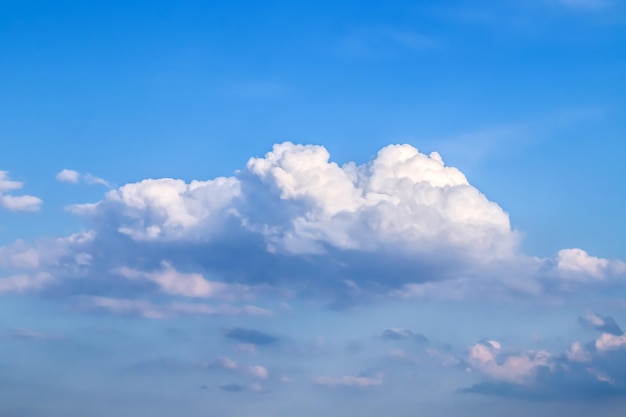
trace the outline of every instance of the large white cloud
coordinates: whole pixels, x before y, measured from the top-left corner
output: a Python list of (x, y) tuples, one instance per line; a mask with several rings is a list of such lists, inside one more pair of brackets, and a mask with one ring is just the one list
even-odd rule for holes
[[(143, 180), (108, 191), (99, 203), (73, 205), (70, 210), (85, 217), (91, 230), (69, 238), (47, 240), (31, 246), (21, 242), (0, 249), (0, 267), (10, 270), (43, 270), (53, 273), (57, 286), (66, 281), (68, 293), (118, 298), (127, 286), (130, 290), (121, 297), (131, 297), (150, 290), (177, 297), (208, 298), (216, 297), (245, 298), (260, 287), (322, 293), (341, 300), (337, 307), (349, 305), (355, 299), (382, 294), (409, 297), (460, 298), (488, 294), (499, 297), (517, 294), (536, 296), (547, 290), (570, 290), (575, 286), (600, 281), (626, 271), (623, 263), (594, 257), (579, 249), (565, 249), (553, 260), (534, 258), (521, 254), (518, 233), (511, 228), (508, 214), (469, 183), (459, 169), (445, 165), (438, 153), (423, 154), (411, 145), (391, 145), (381, 149), (369, 163), (336, 164), (323, 146), (279, 143), (263, 157), (251, 158), (244, 169), (233, 176), (187, 182), (169, 178)], [(13, 190), (22, 185), (4, 178), (0, 190)]]
[(329, 161), (330, 155), (322, 146), (307, 146), (284, 143), (276, 146), (263, 158), (252, 158), (246, 167), (284, 201), (296, 203), (296, 209), (285, 213), (288, 220), (282, 224), (264, 224), (263, 230), (268, 240), (282, 250), (292, 253), (318, 253), (326, 245), (341, 249), (374, 250), (391, 245), (418, 252), (425, 252), (445, 248), (451, 250), (461, 249), (465, 252), (484, 259), (510, 256), (516, 241), (516, 236), (511, 230), (508, 215), (471, 185), (458, 169), (445, 166), (439, 154), (424, 155), (411, 145), (393, 145), (383, 148), (373, 160), (363, 165), (348, 163), (341, 167)]
[(458, 169), (446, 166), (438, 154), (425, 155), (410, 145), (394, 145), (383, 148), (373, 160), (363, 166), (350, 163), (340, 166), (329, 160), (330, 156), (325, 147), (309, 145), (296, 145), (289, 142), (277, 145), (262, 158), (252, 158), (244, 171), (235, 177), (187, 183), (172, 179), (152, 179), (126, 185), (108, 193), (103, 201), (95, 205), (74, 206), (74, 210), (94, 217), (108, 213), (108, 221), (115, 217), (118, 230), (136, 240), (215, 240), (215, 229), (227, 218), (236, 219), (242, 229), (262, 236), (270, 250), (294, 254), (320, 254), (328, 249), (373, 251), (385, 247), (397, 247), (412, 252), (433, 253), (443, 249), (452, 250), (481, 259), (497, 259), (512, 256), (518, 237), (511, 229), (508, 215), (495, 203), (490, 201), (472, 185)]

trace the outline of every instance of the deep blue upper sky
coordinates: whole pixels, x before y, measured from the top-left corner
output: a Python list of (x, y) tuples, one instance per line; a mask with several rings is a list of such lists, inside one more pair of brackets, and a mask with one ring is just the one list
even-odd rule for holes
[[(337, 161), (366, 161), (384, 144), (407, 142), (427, 151), (439, 150), (447, 162), (464, 170), (473, 183), (512, 214), (514, 225), (529, 233), (526, 245), (547, 256), (563, 245), (591, 244), (610, 256), (625, 256), (615, 243), (626, 230), (620, 218), (623, 199), (624, 120), (626, 63), (620, 50), (626, 42), (624, 8), (620, 3), (594, 6), (592, 1), (533, 1), (245, 2), (92, 2), (2, 1), (0, 23), (2, 167), (28, 182), (31, 191), (45, 195), (50, 211), (76, 200), (48, 182), (63, 167), (90, 172), (119, 184), (147, 177), (205, 178), (233, 173), (252, 155), (262, 155), (274, 142), (324, 143)], [(60, 230), (49, 225), (54, 217), (46, 215), (37, 228), (49, 234)], [(548, 224), (557, 234), (537, 238)]]

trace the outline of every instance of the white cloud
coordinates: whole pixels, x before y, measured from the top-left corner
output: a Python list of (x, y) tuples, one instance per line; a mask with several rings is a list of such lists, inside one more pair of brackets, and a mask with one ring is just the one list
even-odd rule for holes
[(351, 162), (341, 167), (328, 160), (330, 156), (324, 147), (284, 143), (275, 146), (264, 158), (253, 158), (248, 163), (248, 170), (278, 194), (287, 210), (293, 201), (299, 208), (287, 224), (266, 224), (262, 230), (271, 245), (290, 253), (320, 253), (325, 244), (339, 249), (373, 250), (390, 245), (410, 248), (414, 251), (427, 252), (435, 248), (462, 249), (467, 253), (482, 257), (495, 258), (510, 256), (517, 238), (511, 230), (508, 215), (468, 183), (465, 177), (458, 169), (445, 166), (439, 154), (424, 155), (411, 145), (393, 145), (383, 148), (370, 163), (358, 166)]
[(477, 343), (470, 348), (467, 361), (472, 368), (494, 379), (515, 383), (525, 383), (531, 381), (538, 366), (549, 366), (549, 362), (551, 355), (548, 351), (530, 352), (524, 352), (519, 354), (502, 357), (501, 345), (495, 341), (491, 340), (485, 343)]
[(1, 206), (11, 211), (32, 212), (39, 210), (42, 203), (42, 200), (37, 197), (32, 196), (28, 195), (19, 196), (5, 195), (0, 195), (0, 206)]
[(219, 225), (221, 211), (230, 205), (233, 198), (239, 194), (239, 182), (233, 178), (219, 178), (214, 180), (204, 181), (193, 181), (188, 184), (181, 180), (167, 179), (150, 179), (120, 187), (119, 189), (108, 192), (104, 201), (96, 205), (76, 207), (86, 214), (95, 215), (101, 210), (119, 211), (124, 223), (118, 228), (119, 232), (127, 235), (134, 239), (147, 241), (161, 239), (166, 240), (192, 238), (205, 238), (210, 237), (211, 228)]
[(256, 365), (249, 368), (249, 370), (250, 374), (255, 377), (261, 379), (267, 379), (269, 374), (268, 370), (264, 367), (259, 365)]
[(109, 182), (101, 178), (95, 176), (90, 173), (81, 174), (80, 172), (74, 170), (68, 169), (64, 169), (58, 173), (57, 173), (56, 177), (57, 181), (77, 184), (82, 180), (89, 185), (102, 185), (108, 188), (111, 186)]
[(199, 298), (211, 298), (228, 291), (232, 291), (232, 286), (223, 283), (208, 281), (201, 274), (195, 273), (182, 273), (175, 270), (169, 262), (161, 262), (162, 269), (152, 272), (145, 272), (125, 267), (117, 268), (114, 272), (128, 279), (135, 280), (147, 280), (156, 283), (162, 291), (168, 294)]
[(626, 334), (621, 335), (619, 336), (607, 333), (603, 333), (595, 342), (595, 346), (597, 350), (601, 352), (611, 350), (618, 349), (623, 347), (626, 348)]
[(24, 186), (22, 182), (10, 180), (8, 171), (0, 170), (0, 194), (20, 189)]
[[(473, 187), (459, 169), (445, 165), (439, 153), (423, 154), (411, 145), (392, 145), (382, 148), (372, 160), (360, 165), (351, 161), (341, 166), (331, 160), (328, 151), (322, 146), (285, 143), (275, 145), (264, 157), (251, 158), (244, 169), (232, 177), (221, 177), (210, 180), (186, 182), (170, 178), (148, 179), (108, 191), (101, 202), (74, 206), (70, 210), (86, 217), (92, 227), (91, 238), (81, 242), (59, 242), (40, 247), (0, 248), (0, 264), (36, 268), (53, 268), (56, 276), (74, 277), (77, 269), (102, 284), (102, 275), (112, 271), (119, 284), (142, 289), (128, 281), (152, 282), (167, 295), (200, 298), (246, 298), (258, 289), (271, 287), (272, 291), (327, 290), (350, 300), (368, 296), (370, 291), (401, 297), (439, 297), (457, 299), (472, 296), (506, 297), (511, 295), (538, 296), (545, 292), (565, 290), (626, 271), (625, 263), (593, 257), (580, 249), (563, 249), (555, 260), (528, 257), (520, 253), (518, 233), (511, 228), (508, 213)], [(266, 310), (244, 305), (240, 314), (269, 314)], [(3, 189), (15, 189), (21, 185), (4, 178)], [(186, 306), (187, 309), (209, 309), (214, 307)], [(87, 283), (99, 296), (98, 286)]]
[(571, 249), (564, 249), (559, 252), (557, 258), (557, 266), (560, 271), (569, 276), (576, 277), (584, 279), (589, 277), (597, 279), (603, 279), (611, 275), (621, 274), (626, 272), (626, 265), (623, 261), (605, 259), (591, 256), (582, 249), (575, 248)]
[(345, 387), (352, 387), (365, 388), (379, 386), (383, 384), (383, 377), (381, 373), (373, 377), (357, 376), (344, 376), (340, 377), (322, 376), (315, 377), (314, 381), (316, 384), (332, 388)]
[(83, 177), (86, 183), (90, 185), (102, 185), (108, 188), (109, 187), (111, 186), (109, 182), (101, 178), (94, 176), (90, 173), (86, 173)]
[(32, 212), (38, 211), (43, 202), (40, 198), (30, 195), (26, 195), (16, 196), (7, 194), (5, 193), (20, 189), (23, 187), (23, 182), (10, 180), (8, 171), (4, 171), (0, 170), (0, 207), (3, 207), (11, 211)]
[(94, 205), (74, 206), (73, 210), (93, 218), (115, 218), (119, 225), (108, 224), (137, 241), (215, 240), (229, 219), (239, 225), (239, 232), (249, 232), (263, 237), (269, 250), (290, 254), (322, 254), (328, 249), (370, 251), (387, 248), (420, 253), (451, 253), (484, 261), (510, 257), (515, 252), (518, 236), (511, 230), (508, 215), (471, 185), (458, 169), (445, 166), (439, 154), (424, 155), (410, 145), (393, 145), (382, 149), (374, 160), (364, 165), (348, 164), (340, 166), (330, 160), (325, 147), (284, 143), (277, 145), (262, 158), (251, 158), (246, 170), (236, 177), (186, 183), (180, 180), (168, 179), (152, 179), (126, 185), (108, 193), (103, 201)]
[(67, 169), (63, 169), (63, 170), (56, 174), (56, 179), (61, 182), (76, 183), (78, 183), (80, 178), (80, 174), (78, 171)]

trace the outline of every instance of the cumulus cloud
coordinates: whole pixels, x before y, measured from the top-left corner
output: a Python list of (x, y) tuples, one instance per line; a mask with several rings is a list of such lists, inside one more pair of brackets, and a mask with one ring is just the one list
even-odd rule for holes
[(626, 335), (618, 335), (604, 333), (594, 341), (584, 344), (575, 341), (565, 353), (557, 355), (544, 351), (537, 352), (527, 351), (511, 353), (502, 352), (502, 346), (486, 342), (475, 344), (470, 348), (466, 362), (471, 369), (480, 373), (486, 380), (461, 391), (463, 392), (515, 397), (520, 397), (537, 400), (600, 398), (608, 396), (626, 396)]
[(341, 166), (329, 160), (330, 155), (322, 146), (278, 144), (262, 158), (251, 158), (244, 172), (235, 177), (187, 183), (172, 179), (144, 180), (109, 192), (104, 200), (96, 205), (74, 207), (92, 218), (110, 211), (117, 214), (118, 230), (136, 240), (164, 240), (215, 239), (215, 225), (226, 217), (235, 217), (242, 229), (257, 234), (263, 238), (269, 250), (293, 254), (320, 254), (331, 248), (343, 250), (375, 250), (390, 244), (403, 246), (414, 251), (432, 252), (436, 248), (446, 247), (490, 258), (510, 256), (518, 237), (511, 230), (508, 215), (471, 185), (458, 169), (446, 166), (438, 154), (424, 155), (410, 145), (393, 145), (382, 149), (371, 163), (358, 166), (352, 162)]
[[(426, 154), (409, 145), (390, 145), (380, 150), (370, 162), (337, 164), (323, 146), (280, 143), (262, 157), (252, 158), (235, 176), (188, 182), (170, 178), (148, 179), (109, 190), (98, 203), (71, 206), (69, 210), (85, 218), (90, 229), (82, 241), (59, 239), (33, 245), (18, 244), (0, 249), (0, 264), (48, 271), (58, 278), (57, 293), (131, 300), (156, 290), (162, 295), (208, 299), (221, 298), (236, 300), (253, 297), (260, 291), (282, 291), (284, 296), (322, 294), (335, 308), (347, 308), (353, 304), (383, 296), (463, 298), (469, 296), (537, 296), (549, 291), (571, 290), (573, 286), (601, 282), (626, 271), (624, 263), (594, 257), (579, 249), (563, 249), (555, 260), (534, 258), (520, 254), (518, 233), (511, 228), (508, 214), (469, 183), (461, 170), (447, 165), (437, 152)], [(4, 190), (14, 189), (19, 185), (5, 179)], [(140, 306), (133, 311), (150, 310)]]
[(80, 178), (80, 173), (77, 171), (68, 169), (64, 169), (57, 173), (56, 175), (56, 179), (61, 182), (75, 183), (79, 183), (78, 182)]
[[(446, 166), (438, 153), (424, 154), (408, 144), (384, 147), (371, 162), (360, 165), (351, 162), (340, 166), (331, 160), (328, 152), (323, 146), (297, 145), (288, 142), (276, 145), (264, 157), (252, 158), (236, 176), (187, 183), (174, 179), (148, 179), (112, 190), (98, 203), (72, 206), (69, 210), (87, 218), (97, 236), (93, 246), (111, 260), (127, 260), (124, 265), (111, 265), (111, 269), (155, 282), (166, 292), (164, 278), (154, 272), (156, 262), (169, 259), (171, 268), (194, 266), (225, 282), (260, 283), (298, 290), (328, 289), (343, 296), (360, 297), (373, 287), (393, 287), (409, 282), (440, 281), (460, 274), (477, 275), (472, 269), (491, 262), (511, 259), (517, 251), (518, 234), (510, 228), (508, 214), (472, 186), (457, 168)], [(153, 256), (151, 265), (139, 265), (147, 250)], [(207, 282), (199, 292), (207, 294)], [(343, 297), (345, 306), (350, 303), (349, 297)], [(156, 252), (164, 254), (158, 260)]]
[(38, 211), (42, 203), (40, 198), (30, 195), (24, 195), (16, 196), (6, 193), (21, 189), (23, 186), (23, 182), (15, 181), (10, 179), (8, 171), (4, 171), (0, 170), (0, 207), (3, 207), (11, 211), (32, 212)]
[(538, 367), (543, 366), (549, 366), (551, 355), (548, 351), (530, 352), (526, 352), (519, 354), (503, 355), (501, 352), (501, 347), (500, 343), (491, 340), (484, 343), (477, 343), (470, 348), (467, 361), (472, 368), (492, 378), (502, 381), (518, 383), (524, 383), (532, 380), (534, 374)]
[(624, 334), (617, 336), (613, 334), (603, 333), (595, 342), (595, 348), (600, 352), (616, 349), (626, 348), (626, 335)]
[(599, 280), (611, 275), (621, 274), (626, 272), (626, 265), (623, 261), (605, 259), (591, 256), (585, 251), (578, 248), (572, 249), (564, 249), (559, 252), (556, 260), (558, 269), (564, 274), (578, 278), (592, 277)]
[(268, 225), (264, 233), (270, 247), (292, 253), (324, 253), (324, 244), (339, 249), (377, 250), (384, 245), (393, 244), (427, 252), (436, 247), (460, 248), (473, 254), (479, 253), (490, 258), (509, 255), (515, 240), (510, 227), (508, 215), (468, 183), (466, 178), (458, 169), (446, 166), (437, 152), (426, 156), (410, 145), (394, 145), (383, 148), (370, 163), (358, 166), (352, 162), (342, 166), (329, 161), (330, 155), (322, 146), (298, 145), (284, 143), (276, 146), (262, 158), (252, 158), (246, 168), (278, 195), (282, 201), (297, 203), (297, 209), (286, 224)]

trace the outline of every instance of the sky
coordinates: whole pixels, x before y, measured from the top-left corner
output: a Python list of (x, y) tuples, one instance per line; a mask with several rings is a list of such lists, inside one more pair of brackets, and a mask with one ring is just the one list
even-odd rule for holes
[(270, 1), (0, 1), (0, 414), (14, 417), (205, 416), (467, 416), (621, 416), (626, 405), (626, 233), (626, 117), (626, 4), (618, 0)]

